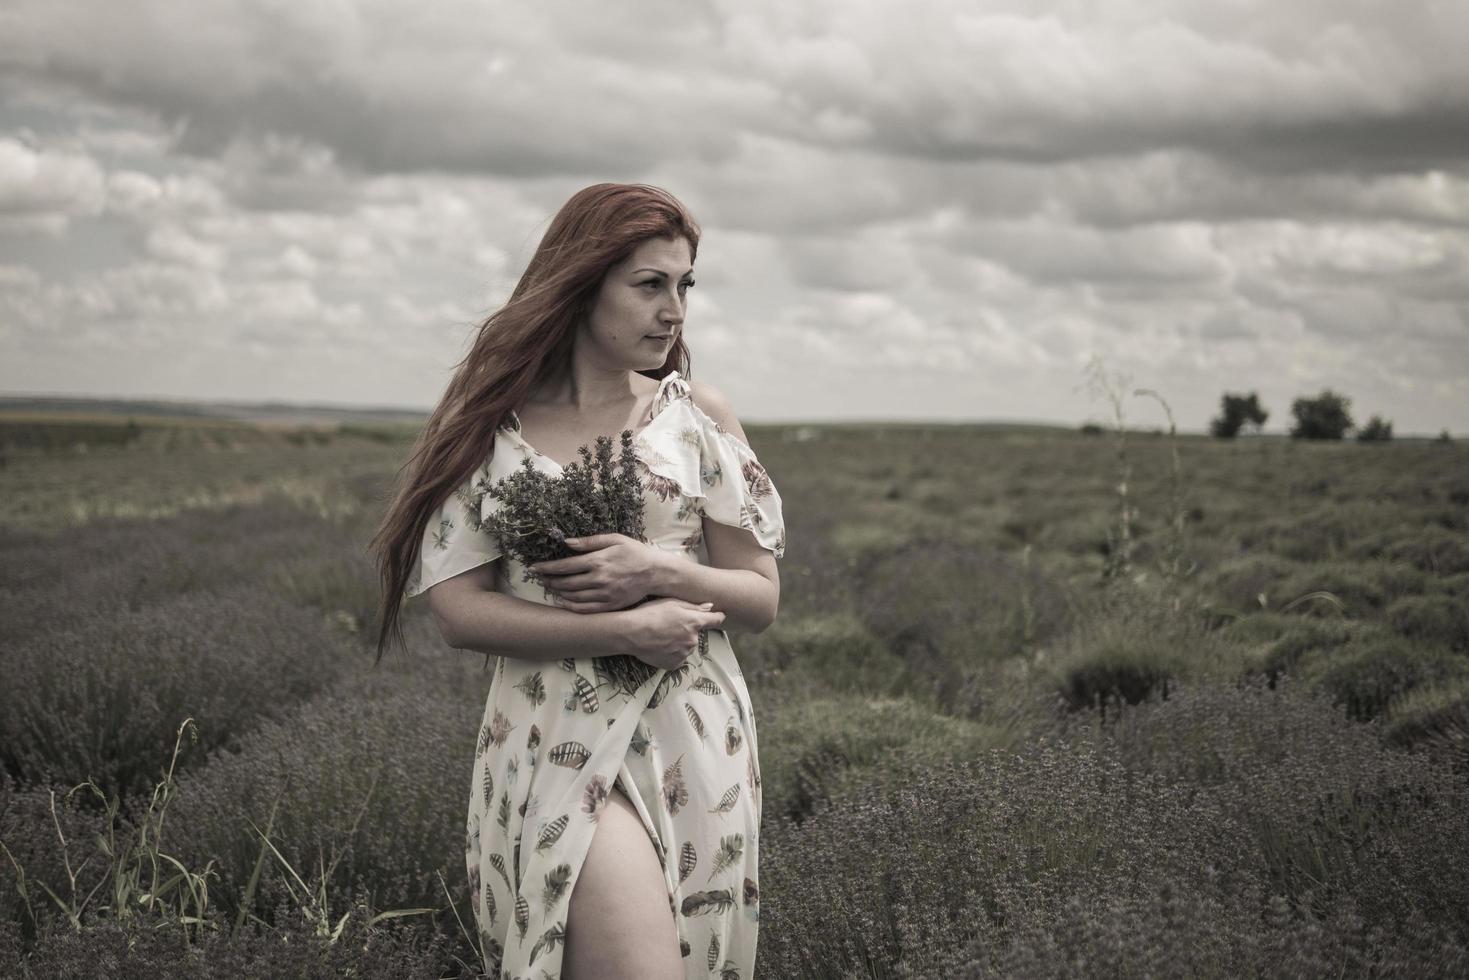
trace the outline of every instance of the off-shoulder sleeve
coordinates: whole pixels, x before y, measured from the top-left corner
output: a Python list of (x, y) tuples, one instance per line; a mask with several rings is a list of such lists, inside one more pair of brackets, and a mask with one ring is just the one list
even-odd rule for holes
[(419, 595), (435, 584), (501, 557), (502, 553), (494, 536), (481, 529), (481, 522), (499, 502), (486, 493), (489, 487), (489, 466), (485, 464), (478, 468), (448, 496), (430, 518), (421, 543), (419, 561), (405, 588), (405, 596), (412, 597)]
[(750, 530), (762, 546), (772, 551), (777, 560), (784, 555), (786, 539), (781, 499), (767, 472), (752, 449), (737, 437), (725, 431), (712, 419), (694, 406), (694, 413), (701, 423), (700, 457), (701, 513), (719, 523)]

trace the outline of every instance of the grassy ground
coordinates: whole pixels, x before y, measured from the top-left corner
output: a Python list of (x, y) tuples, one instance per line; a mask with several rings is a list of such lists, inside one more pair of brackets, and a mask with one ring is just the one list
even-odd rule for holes
[[(1330, 445), (1128, 435), (1120, 462), (1114, 439), (1044, 429), (896, 425), (750, 427), (751, 439), (784, 498), (789, 537), (780, 620), (764, 635), (734, 637), (760, 720), (764, 786), (759, 977), (1462, 976), (1469, 962), (1469, 454), (1453, 444)], [(9, 971), (39, 976), (95, 975), (97, 962), (159, 975), (452, 976), (477, 958), (455, 919), (470, 916), (459, 838), (473, 739), (489, 680), (481, 659), (446, 650), (417, 606), (408, 606), (409, 656), (374, 669), (366, 646), (376, 589), (363, 549), (411, 430), (389, 426), (264, 427), (208, 420), (11, 418), (0, 422), (0, 622), (0, 950)]]

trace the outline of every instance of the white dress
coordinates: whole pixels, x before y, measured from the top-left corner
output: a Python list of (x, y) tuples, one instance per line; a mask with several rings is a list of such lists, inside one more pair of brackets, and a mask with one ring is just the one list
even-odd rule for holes
[[(612, 785), (617, 785), (636, 809), (659, 857), (688, 977), (752, 980), (758, 931), (758, 837), (762, 799), (756, 728), (748, 692), (725, 630), (703, 632), (698, 651), (674, 671), (658, 669), (638, 685), (604, 667), (595, 650), (568, 650), (560, 661), (497, 657), (475, 753), (466, 839), (466, 860), (487, 975), (505, 980), (559, 978), (569, 899)], [(708, 565), (702, 534), (702, 518), (750, 530), (762, 546), (783, 557), (785, 540), (780, 497), (753, 451), (694, 405), (687, 384), (675, 371), (661, 380), (649, 422), (634, 439), (644, 491), (645, 538), (657, 547)], [(406, 590), (416, 596), (433, 584), (503, 556), (494, 539), (478, 525), (500, 505), (486, 490), (528, 459), (553, 476), (561, 467), (523, 441), (514, 415), (496, 437), (489, 459), (445, 501), (426, 529), (420, 562)], [(495, 591), (544, 604), (551, 602), (538, 584), (523, 581), (523, 566), (506, 554), (496, 570)]]

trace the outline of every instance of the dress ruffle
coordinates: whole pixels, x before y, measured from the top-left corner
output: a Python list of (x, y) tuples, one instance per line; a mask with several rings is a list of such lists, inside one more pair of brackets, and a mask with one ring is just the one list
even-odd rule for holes
[[(695, 499), (701, 513), (719, 523), (751, 531), (761, 546), (771, 550), (777, 559), (784, 556), (786, 538), (780, 496), (752, 448), (725, 430), (693, 402), (688, 383), (676, 377), (665, 386), (667, 402), (659, 414), (673, 413), (673, 419), (659, 418), (657, 425), (650, 425), (637, 437), (641, 447), (640, 458), (654, 478), (672, 481), (683, 495)], [(697, 456), (682, 449), (680, 441), (698, 449)], [(666, 490), (655, 485), (650, 489), (666, 494)]]

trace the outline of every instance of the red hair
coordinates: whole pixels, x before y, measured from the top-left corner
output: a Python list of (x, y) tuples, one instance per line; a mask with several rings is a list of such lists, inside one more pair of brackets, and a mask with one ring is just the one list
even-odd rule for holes
[[(418, 559), (424, 528), (437, 507), (490, 455), (495, 431), (538, 385), (563, 371), (569, 363), (576, 330), (589, 314), (606, 273), (648, 238), (687, 239), (692, 259), (697, 253), (700, 230), (686, 208), (668, 192), (650, 185), (601, 183), (580, 190), (559, 209), (506, 304), (483, 321), (469, 353), (460, 361), (445, 391), (416, 440), (406, 463), (400, 468), (392, 499), (369, 546), (381, 583), (377, 656), (379, 662), (390, 640), (403, 646), (400, 615), (405, 586)], [(681, 332), (661, 368), (644, 374), (659, 380), (674, 370), (688, 376), (690, 356)]]

